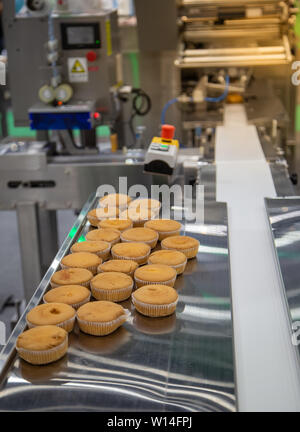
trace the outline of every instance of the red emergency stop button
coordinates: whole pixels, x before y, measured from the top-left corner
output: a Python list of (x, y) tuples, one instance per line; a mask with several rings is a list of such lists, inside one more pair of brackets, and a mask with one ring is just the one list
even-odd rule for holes
[(95, 62), (97, 59), (97, 53), (93, 51), (91, 51), (87, 53), (86, 56), (87, 60), (90, 62)]
[(173, 140), (173, 139), (175, 135), (175, 130), (176, 130), (174, 126), (165, 124), (165, 125), (162, 126), (161, 138), (165, 140)]

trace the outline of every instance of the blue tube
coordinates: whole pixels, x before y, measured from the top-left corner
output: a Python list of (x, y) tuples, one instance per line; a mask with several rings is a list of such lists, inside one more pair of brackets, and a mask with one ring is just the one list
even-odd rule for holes
[[(205, 101), (210, 102), (214, 102), (216, 103), (225, 100), (229, 92), (230, 79), (228, 75), (227, 74), (225, 80), (226, 84), (225, 89), (223, 94), (218, 97), (213, 98), (209, 97), (205, 97)], [(166, 122), (166, 114), (169, 107), (177, 102), (178, 102), (178, 98), (174, 98), (167, 102), (162, 111), (161, 118), (161, 125), (164, 125)]]
[(227, 74), (225, 79), (226, 81), (226, 86), (223, 94), (218, 97), (213, 98), (209, 97), (207, 97), (206, 96), (205, 101), (210, 102), (215, 102), (215, 103), (223, 101), (227, 96), (229, 92), (230, 79), (228, 75)]
[(178, 101), (178, 98), (175, 98), (173, 99), (168, 102), (167, 102), (162, 111), (161, 118), (161, 125), (163, 125), (167, 122), (165, 120), (166, 114), (166, 113), (169, 107), (174, 104)]

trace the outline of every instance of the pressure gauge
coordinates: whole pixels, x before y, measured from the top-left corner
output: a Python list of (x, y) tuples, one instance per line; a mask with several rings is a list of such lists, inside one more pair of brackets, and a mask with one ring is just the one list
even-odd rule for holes
[(55, 93), (54, 89), (50, 86), (48, 85), (44, 85), (39, 91), (39, 97), (41, 101), (47, 104), (51, 104), (55, 99)]
[(67, 103), (72, 97), (73, 95), (73, 91), (72, 87), (68, 84), (63, 84), (56, 88), (55, 93), (56, 100), (63, 103)]

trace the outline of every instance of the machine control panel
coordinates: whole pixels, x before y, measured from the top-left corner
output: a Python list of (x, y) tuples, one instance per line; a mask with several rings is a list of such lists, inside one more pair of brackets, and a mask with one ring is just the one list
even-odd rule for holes
[(62, 45), (64, 50), (76, 50), (97, 49), (101, 49), (100, 24), (98, 23), (86, 22), (88, 23), (61, 23), (62, 41)]

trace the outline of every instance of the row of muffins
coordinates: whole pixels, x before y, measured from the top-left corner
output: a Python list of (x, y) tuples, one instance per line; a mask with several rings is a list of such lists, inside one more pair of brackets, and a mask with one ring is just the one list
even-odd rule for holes
[[(73, 245), (70, 254), (63, 259), (61, 265), (63, 269), (55, 274), (51, 281), (53, 289), (46, 294), (44, 298), (45, 304), (39, 306), (30, 312), (27, 317), (29, 332), (38, 332), (38, 328), (46, 322), (60, 326), (62, 331), (71, 331), (77, 318), (80, 329), (88, 334), (103, 335), (111, 333), (126, 321), (127, 317), (125, 309), (113, 302), (120, 302), (130, 297), (133, 289), (133, 276), (138, 289), (132, 296), (133, 303), (138, 311), (147, 316), (164, 316), (172, 314), (175, 310), (178, 299), (178, 294), (173, 288), (177, 275), (183, 273), (188, 258), (193, 258), (198, 252), (199, 243), (194, 238), (175, 236), (180, 232), (181, 226), (178, 222), (162, 220), (152, 220), (145, 222), (145, 227), (140, 229), (132, 228), (132, 221), (124, 219), (112, 219), (108, 218), (99, 222), (99, 229), (89, 232), (84, 242)], [(43, 364), (47, 361), (38, 352), (39, 359), (32, 358), (32, 352), (29, 350), (29, 358), (24, 351), (24, 339), (26, 332), (18, 340), (17, 347), (20, 355), (26, 360), (35, 364)], [(150, 256), (151, 251), (156, 245), (158, 240), (162, 241), (163, 250), (154, 252)], [(91, 293), (86, 287), (90, 286), (93, 296), (97, 301), (90, 303)], [(38, 319), (48, 314), (51, 320)], [(111, 252), (114, 259), (106, 262)], [(48, 328), (49, 336), (56, 330)], [(53, 347), (55, 354), (62, 351)], [(72, 297), (72, 306), (66, 304)], [(148, 200), (148, 204), (152, 204), (153, 200)], [(54, 303), (58, 299), (63, 303)], [(138, 267), (149, 262), (145, 267)], [(59, 324), (58, 317), (63, 318)], [(173, 241), (167, 241), (172, 237)]]

